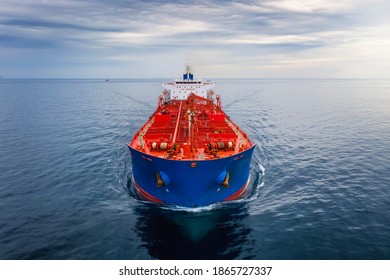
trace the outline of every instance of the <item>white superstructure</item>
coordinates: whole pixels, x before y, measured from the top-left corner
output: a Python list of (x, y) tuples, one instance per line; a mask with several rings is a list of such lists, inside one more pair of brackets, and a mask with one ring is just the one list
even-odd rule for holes
[(193, 75), (190, 71), (189, 65), (187, 68), (187, 72), (183, 75), (182, 79), (177, 79), (172, 82), (163, 83), (162, 86), (166, 89), (164, 92), (164, 103), (172, 99), (179, 99), (186, 100), (189, 94), (194, 93), (199, 96), (210, 99), (210, 100), (214, 100), (214, 93), (211, 89), (214, 87), (214, 83), (210, 81), (203, 81), (199, 79), (194, 80)]

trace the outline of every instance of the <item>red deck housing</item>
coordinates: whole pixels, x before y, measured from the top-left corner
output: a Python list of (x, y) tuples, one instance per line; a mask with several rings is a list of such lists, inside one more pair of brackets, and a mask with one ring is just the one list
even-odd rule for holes
[(193, 160), (203, 160), (221, 158), (234, 155), (253, 146), (246, 134), (242, 132), (238, 126), (232, 122), (228, 116), (222, 110), (219, 95), (216, 99), (216, 103), (211, 100), (191, 93), (186, 100), (181, 100), (173, 99), (167, 102), (162, 102), (163, 98), (160, 96), (157, 109), (142, 128), (137, 132), (129, 146), (143, 152), (157, 157), (178, 160), (188, 159)]

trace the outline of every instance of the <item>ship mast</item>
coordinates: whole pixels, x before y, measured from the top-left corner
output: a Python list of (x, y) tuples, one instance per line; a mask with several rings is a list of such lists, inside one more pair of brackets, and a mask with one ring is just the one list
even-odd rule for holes
[(186, 68), (187, 80), (190, 80), (190, 67), (188, 64)]
[(190, 71), (190, 67), (188, 64), (186, 68), (186, 72), (187, 73), (183, 74), (183, 81), (192, 81), (193, 79), (193, 75)]

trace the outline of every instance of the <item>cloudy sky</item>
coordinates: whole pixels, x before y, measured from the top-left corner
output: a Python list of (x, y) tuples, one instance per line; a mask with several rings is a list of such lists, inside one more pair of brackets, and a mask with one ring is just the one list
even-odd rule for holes
[(1, 0), (0, 15), (0, 75), (4, 77), (69, 78), (89, 78), (176, 77), (182, 72), (186, 64), (190, 64), (199, 77), (271, 77), (312, 78), (316, 77), (331, 78), (390, 78), (390, 0), (289, 0), (225, 1), (187, 0), (183, 1), (77, 0)]

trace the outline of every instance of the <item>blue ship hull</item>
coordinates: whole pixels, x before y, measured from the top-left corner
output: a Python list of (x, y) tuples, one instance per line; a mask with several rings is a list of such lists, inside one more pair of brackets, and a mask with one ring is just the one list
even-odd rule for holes
[[(250, 164), (255, 144), (249, 149), (231, 156), (218, 159), (204, 160), (171, 160), (152, 156), (135, 149), (129, 146), (133, 169), (133, 176), (135, 184), (141, 195), (147, 199), (158, 203), (179, 205), (185, 207), (200, 207), (219, 202), (233, 200), (239, 198), (245, 191), (248, 183), (250, 168)], [(156, 174), (161, 174), (165, 183), (162, 187), (157, 185)], [(228, 173), (229, 179), (228, 186), (221, 185), (221, 178)]]

